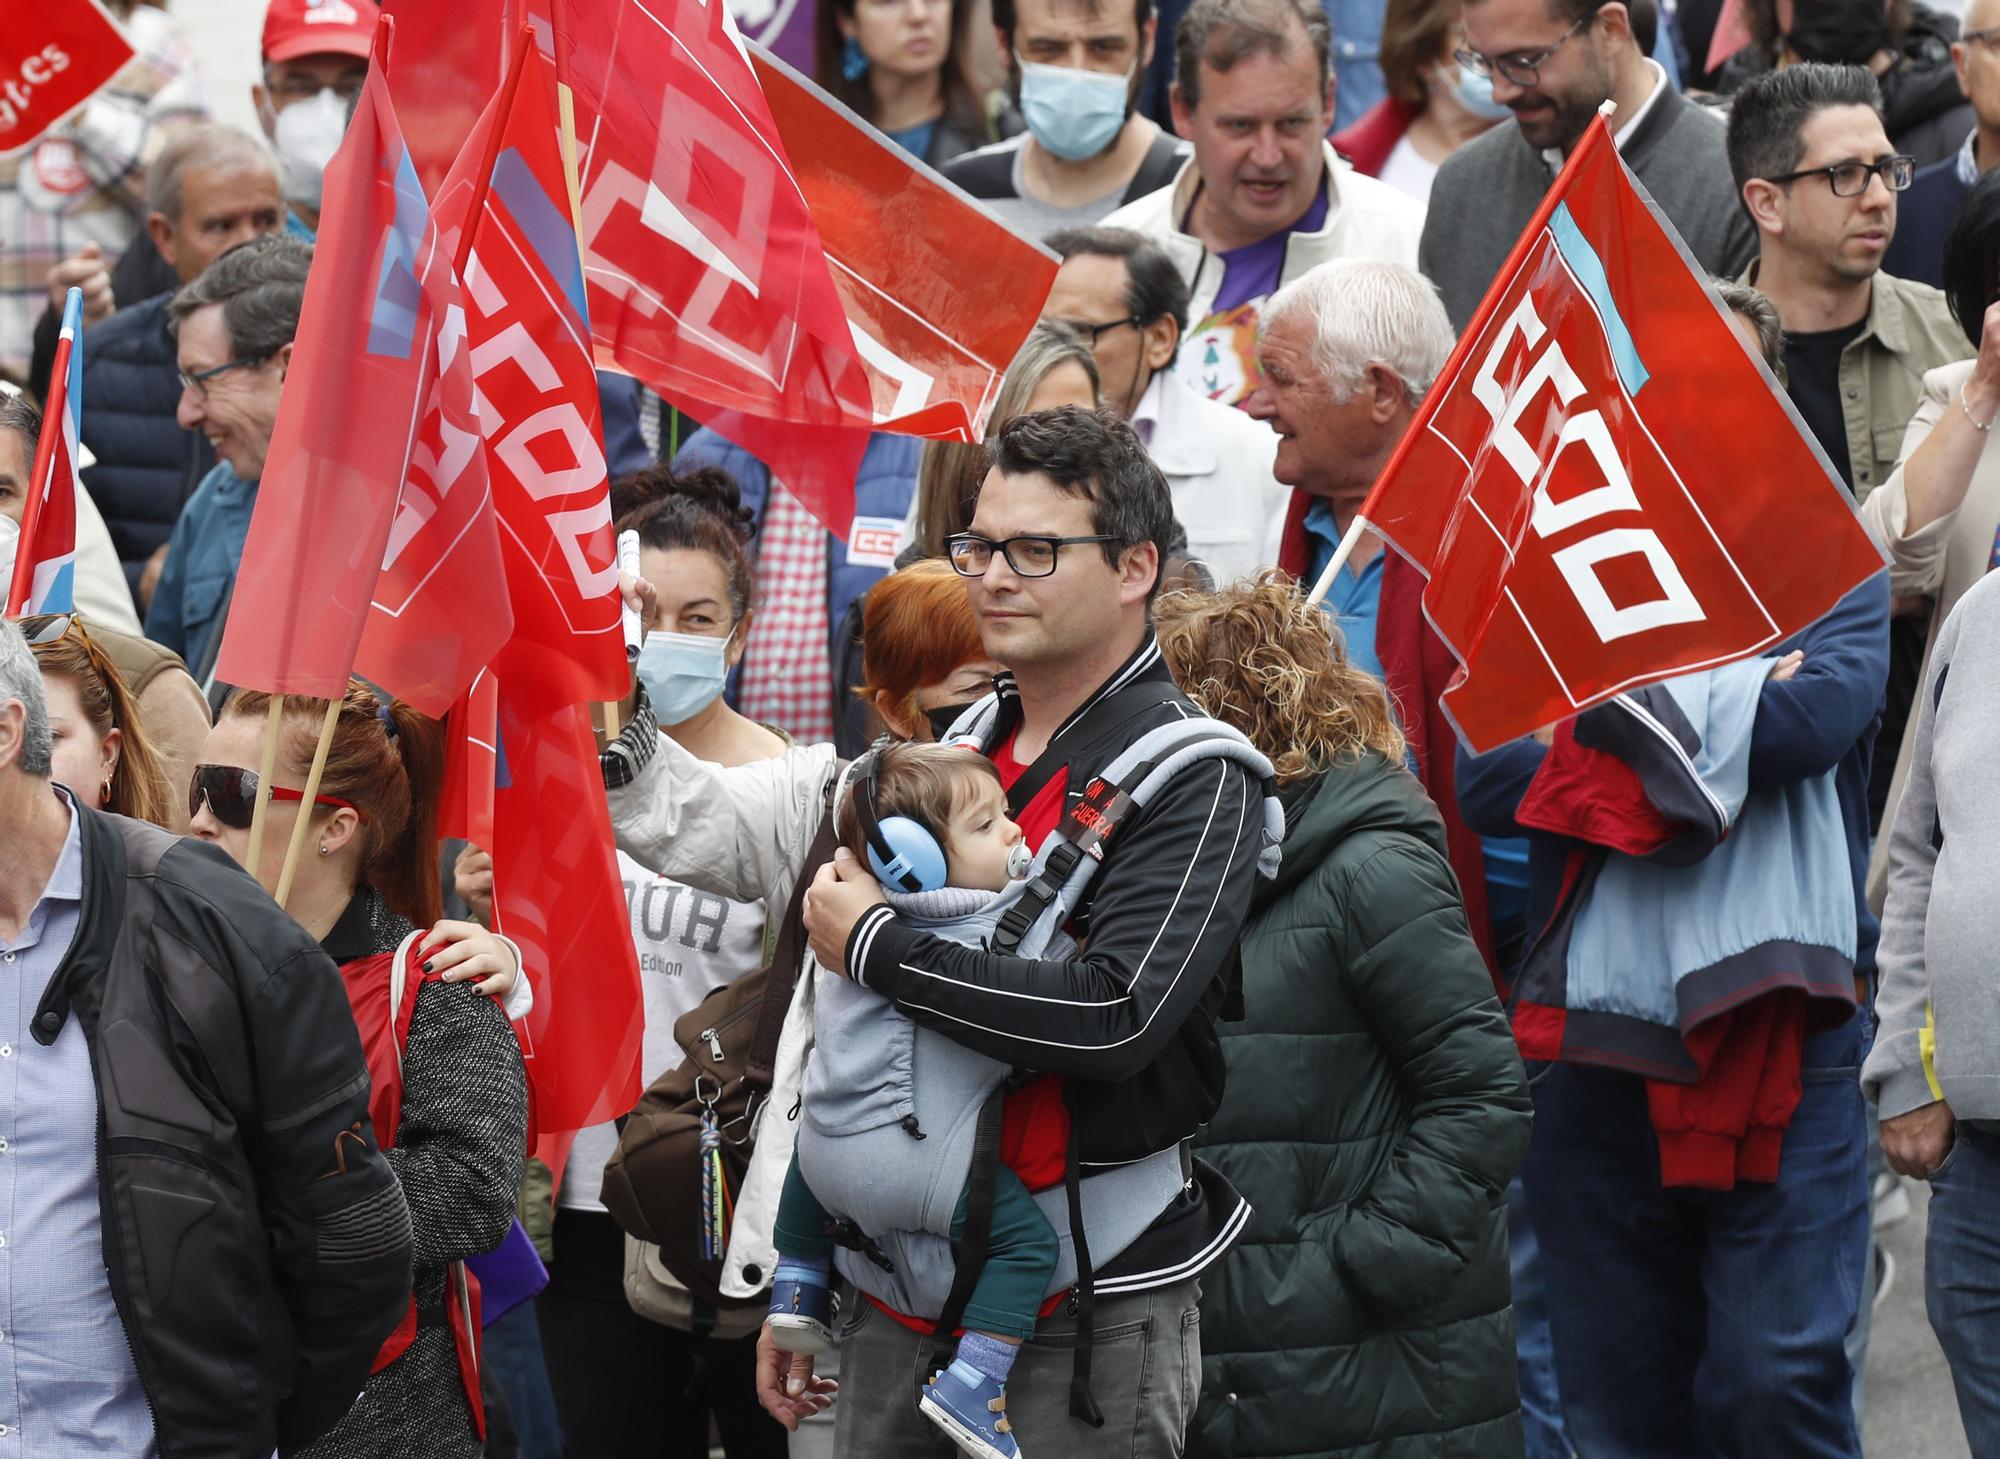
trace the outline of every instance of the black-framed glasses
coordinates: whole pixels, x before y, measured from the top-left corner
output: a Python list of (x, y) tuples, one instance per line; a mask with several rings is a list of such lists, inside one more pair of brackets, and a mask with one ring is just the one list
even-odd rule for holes
[(1849, 161), (1816, 168), (1804, 169), (1764, 180), (1781, 185), (1814, 176), (1825, 176), (1834, 195), (1838, 197), (1856, 197), (1867, 191), (1871, 178), (1879, 176), (1891, 192), (1902, 192), (1910, 186), (1914, 176), (1915, 160), (1912, 155), (1896, 154), (1871, 163)]
[(234, 370), (259, 365), (268, 359), (268, 355), (241, 357), (193, 374), (177, 370), (177, 376), (183, 390), (190, 390), (203, 400), (208, 398), (208, 382)]
[(946, 554), (952, 568), (962, 577), (977, 578), (985, 574), (996, 550), (1000, 551), (1015, 575), (1026, 578), (1047, 577), (1055, 571), (1061, 548), (1070, 545), (1111, 543), (1119, 539), (1108, 535), (1060, 536), (1024, 535), (997, 541), (970, 532), (951, 535), (946, 542)]
[(1114, 320), (1100, 323), (1093, 323), (1076, 320), (1061, 321), (1081, 333), (1086, 335), (1093, 350), (1104, 334), (1126, 326), (1141, 328), (1142, 322), (1138, 316), (1133, 315)]
[(1525, 88), (1535, 87), (1539, 81), (1539, 71), (1567, 42), (1589, 26), (1606, 0), (1601, 1), (1578, 19), (1552, 44), (1538, 54), (1526, 55), (1518, 53), (1492, 58), (1470, 48), (1459, 48), (1454, 53), (1454, 58), (1460, 66), (1475, 75), (1489, 77), (1497, 73), (1512, 84)]

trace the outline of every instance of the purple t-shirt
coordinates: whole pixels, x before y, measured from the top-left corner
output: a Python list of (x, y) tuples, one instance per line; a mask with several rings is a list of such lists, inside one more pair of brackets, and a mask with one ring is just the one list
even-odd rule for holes
[(1225, 275), (1207, 316), (1193, 326), (1175, 364), (1186, 385), (1211, 399), (1235, 405), (1250, 394), (1257, 380), (1255, 358), (1259, 310), (1264, 300), (1279, 287), (1291, 232), (1316, 232), (1324, 228), (1329, 207), (1324, 181), (1310, 206), (1290, 229), (1274, 233), (1252, 244), (1218, 253)]

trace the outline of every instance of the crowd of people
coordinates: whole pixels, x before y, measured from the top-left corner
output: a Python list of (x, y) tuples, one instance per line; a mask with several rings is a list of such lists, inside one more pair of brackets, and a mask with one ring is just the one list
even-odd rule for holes
[[(1858, 1457), (1872, 1315), (1893, 1276), (1875, 1238), (1928, 1182), (1925, 1296), (1974, 1455), (2000, 1455), (1994, 1208), (2000, 1185), (2000, 1010), (1987, 984), (1994, 831), (1982, 748), (2000, 720), (1978, 633), (2000, 628), (2000, 0), (1111, 0), (820, 0), (810, 16), (818, 86), (1060, 264), (974, 443), (874, 434), (853, 483), (856, 516), (901, 527), (899, 553), (855, 550), (749, 451), (627, 376), (599, 375), (612, 521), (640, 550), (618, 590), (644, 626), (626, 698), (600, 719), (599, 768), (640, 976), (646, 1101), (682, 1076), (703, 1007), (758, 1021), (768, 1088), (747, 1107), (720, 1240), (697, 1263), (663, 1234), (713, 1193), (649, 1185), (629, 1156), (637, 1116), (576, 1131), (559, 1169), (538, 1159), (521, 1037), (539, 972), (495, 926), (491, 848), (440, 839), (444, 727), (359, 677), (336, 702), (232, 687), (216, 668), (287, 382), (333, 158), (368, 72), (374, 0), (269, 0), (252, 133), (215, 120), (200, 57), (158, 0), (105, 0), (135, 52), (109, 88), (0, 168), (0, 585), (10, 580), (67, 290), (84, 297), (75, 610), (0, 623), (0, 961), (18, 981), (0, 1030), (0, 1451), (132, 1455), (911, 1456)], [(1425, 620), (1422, 573), (1354, 520), (1563, 162), (1605, 108), (1616, 144), (1879, 545), (1887, 567), (1764, 656), (1648, 687), (1480, 756), (1462, 748), (1440, 701), (1457, 663)], [(499, 1302), (466, 1265), (532, 1246), (538, 1288)]]

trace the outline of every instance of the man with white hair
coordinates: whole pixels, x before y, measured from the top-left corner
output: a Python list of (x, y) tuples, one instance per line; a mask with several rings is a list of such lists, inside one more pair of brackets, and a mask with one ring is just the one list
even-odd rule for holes
[(0, 970), (12, 992), (0, 1002), (0, 1276), (10, 1314), (0, 1344), (0, 1435), (26, 1454), (262, 1454), (297, 1451), (342, 1417), (407, 1305), (411, 1235), (404, 1197), (369, 1123), (367, 1066), (338, 971), (316, 942), (220, 850), (143, 823), (88, 808), (52, 780), (53, 742), (39, 665), (18, 627), (0, 621)]
[[(1264, 308), (1258, 359), (1261, 380), (1244, 408), (1278, 432), (1275, 477), (1293, 489), (1290, 506), (1279, 522), (1267, 556), (1309, 584), (1322, 573), (1453, 346), (1453, 333), (1435, 288), (1413, 269), (1391, 262), (1345, 258), (1321, 264), (1271, 296)], [(1350, 661), (1379, 677), (1382, 671), (1374, 640), (1382, 577), (1383, 545), (1371, 532), (1361, 538), (1322, 604), (1339, 620)]]

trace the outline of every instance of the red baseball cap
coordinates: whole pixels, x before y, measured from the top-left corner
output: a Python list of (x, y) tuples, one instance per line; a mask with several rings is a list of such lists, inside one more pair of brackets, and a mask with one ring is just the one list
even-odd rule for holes
[(284, 62), (308, 55), (339, 54), (365, 59), (369, 56), (380, 10), (375, 0), (272, 0), (266, 15), (261, 43), (264, 63)]

